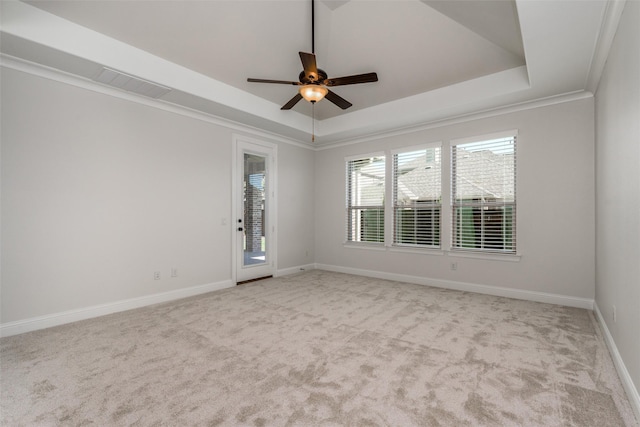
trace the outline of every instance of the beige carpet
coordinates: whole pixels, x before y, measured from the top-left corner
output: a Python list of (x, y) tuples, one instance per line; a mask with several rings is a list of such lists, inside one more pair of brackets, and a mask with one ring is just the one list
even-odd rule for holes
[(7, 338), (0, 340), (2, 426), (60, 425), (281, 426), (631, 426), (636, 424), (592, 313), (586, 310), (439, 289), (315, 270), (296, 275), (261, 281), (196, 297)]

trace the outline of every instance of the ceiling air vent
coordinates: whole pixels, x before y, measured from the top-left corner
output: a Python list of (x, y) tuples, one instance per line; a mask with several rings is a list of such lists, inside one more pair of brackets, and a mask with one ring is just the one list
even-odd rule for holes
[(94, 80), (117, 88), (132, 92), (145, 96), (153, 98), (158, 98), (172, 90), (169, 88), (144, 80), (113, 70), (104, 67), (101, 72)]

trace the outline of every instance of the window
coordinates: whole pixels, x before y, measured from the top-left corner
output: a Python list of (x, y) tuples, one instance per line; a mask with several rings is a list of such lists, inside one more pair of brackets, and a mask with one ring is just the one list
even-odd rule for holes
[(451, 147), (452, 227), (452, 249), (492, 252), (514, 253), (516, 249), (516, 183), (515, 179), (516, 163), (516, 137), (514, 133), (484, 138), (482, 140), (453, 142)]
[(384, 210), (385, 180), (385, 155), (374, 155), (346, 161), (347, 188), (346, 192), (347, 196), (346, 205), (347, 214), (346, 237), (347, 242), (361, 242), (384, 243)]
[[(424, 253), (442, 254), (447, 251), (475, 253), (467, 255), (476, 257), (481, 253), (495, 259), (492, 254), (516, 255), (516, 151), (517, 129), (495, 134), (449, 141), (447, 149), (439, 142), (346, 158), (346, 243), (367, 243), (361, 247), (392, 247), (399, 251), (433, 249)], [(450, 187), (450, 194), (442, 188)]]
[(399, 152), (393, 155), (393, 216), (394, 220), (393, 243), (399, 246), (440, 247), (441, 188), (441, 148), (437, 146), (410, 150), (412, 151)]

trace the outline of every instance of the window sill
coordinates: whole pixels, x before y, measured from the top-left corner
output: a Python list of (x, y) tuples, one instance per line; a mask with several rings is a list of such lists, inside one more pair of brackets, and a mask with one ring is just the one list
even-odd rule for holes
[(445, 251), (440, 249), (412, 247), (392, 246), (385, 246), (381, 244), (360, 243), (350, 242), (343, 243), (343, 247), (350, 249), (372, 250), (377, 251), (385, 251), (399, 253), (408, 253), (424, 255), (428, 255), (441, 256), (445, 255)]
[(498, 261), (509, 262), (518, 262), (522, 259), (519, 253), (513, 254), (487, 253), (447, 250), (442, 250), (430, 248), (416, 248), (412, 247), (386, 246), (382, 244), (377, 244), (358, 242), (346, 242), (342, 244), (344, 248), (351, 249), (379, 251), (385, 251), (399, 253), (409, 253), (422, 255), (439, 256), (447, 255), (452, 257), (463, 258)]
[(387, 249), (391, 252), (404, 253), (409, 253), (425, 255), (430, 255), (441, 256), (445, 254), (444, 250), (432, 248), (409, 247), (397, 246), (392, 246)]
[(486, 253), (475, 252), (457, 251), (449, 250), (451, 251), (446, 251), (446, 254), (453, 257), (466, 258), (500, 261), (513, 262), (519, 262), (521, 259), (521, 255), (517, 253), (515, 254)]
[(345, 242), (344, 244), (343, 242), (343, 247), (351, 249), (360, 249), (380, 251), (385, 251), (386, 249), (383, 244), (376, 244), (356, 242)]

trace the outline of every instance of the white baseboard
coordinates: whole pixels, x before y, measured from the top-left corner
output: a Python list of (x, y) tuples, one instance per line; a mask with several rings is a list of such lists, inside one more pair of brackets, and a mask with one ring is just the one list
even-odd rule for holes
[(308, 265), (303, 265), (277, 270), (275, 277), (283, 276), (298, 273), (302, 271), (315, 269), (315, 264), (306, 264)]
[(0, 324), (0, 337), (10, 336), (51, 327), (105, 315), (128, 310), (188, 297), (235, 286), (230, 279), (220, 282), (202, 285), (135, 298), (73, 310), (11, 322)]
[(449, 289), (483, 294), (539, 302), (548, 303), (593, 310), (594, 299), (590, 299), (533, 291), (506, 288), (494, 286), (430, 278), (377, 271), (352, 268), (332, 265), (320, 264), (314, 266), (319, 269), (364, 276), (410, 283)]
[(594, 303), (594, 310), (597, 320), (603, 331), (605, 342), (608, 347), (617, 371), (635, 414), (636, 419), (640, 421), (640, 395), (634, 383), (618, 350), (614, 340), (608, 328), (603, 316), (596, 303)]

